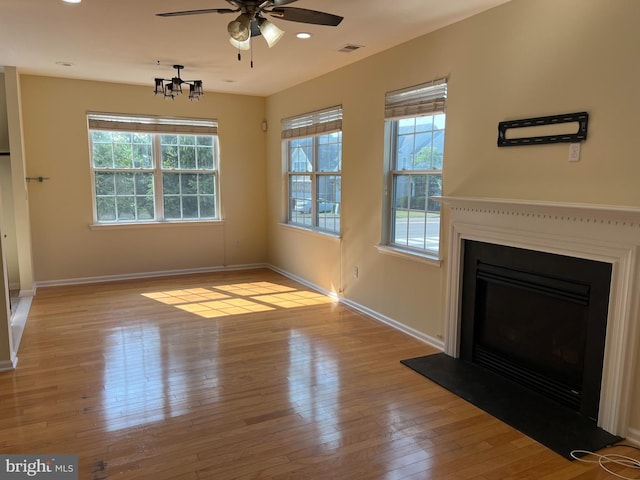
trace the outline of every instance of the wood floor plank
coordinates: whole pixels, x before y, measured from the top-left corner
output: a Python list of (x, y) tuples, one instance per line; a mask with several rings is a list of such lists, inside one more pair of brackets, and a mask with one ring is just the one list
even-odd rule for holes
[(272, 271), (256, 270), (155, 278), (99, 284), (40, 288), (33, 302), (20, 349), (18, 370), (0, 374), (0, 453), (42, 454), (63, 453), (79, 455), (79, 478), (94, 480), (170, 479), (175, 480), (313, 479), (400, 479), (477, 480), (520, 479), (575, 480), (607, 478), (597, 466), (568, 461), (400, 364), (400, 360), (436, 352), (433, 348)]

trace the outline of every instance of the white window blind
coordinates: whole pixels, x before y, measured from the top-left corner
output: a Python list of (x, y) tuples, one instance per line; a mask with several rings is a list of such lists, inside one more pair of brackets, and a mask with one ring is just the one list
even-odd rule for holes
[(447, 93), (447, 80), (443, 78), (411, 87), (406, 88), (386, 93), (385, 98), (385, 117), (387, 120), (445, 113)]
[(212, 119), (188, 119), (165, 117), (141, 116), (130, 116), (113, 114), (93, 113), (87, 115), (89, 130), (119, 131), (170, 134), (217, 135), (218, 128), (217, 121)]
[(287, 139), (314, 136), (339, 131), (342, 129), (342, 107), (340, 105), (284, 119), (281, 121), (282, 132), (282, 139)]

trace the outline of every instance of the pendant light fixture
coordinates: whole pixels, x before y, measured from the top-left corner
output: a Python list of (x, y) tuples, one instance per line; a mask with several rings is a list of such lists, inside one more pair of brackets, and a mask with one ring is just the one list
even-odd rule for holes
[(188, 96), (191, 101), (200, 99), (204, 95), (203, 84), (202, 80), (183, 80), (180, 76), (180, 70), (185, 68), (181, 65), (173, 65), (173, 68), (177, 70), (177, 76), (170, 79), (159, 78), (155, 78), (155, 86), (154, 95), (161, 95), (166, 99), (173, 99), (178, 95), (183, 94), (182, 85), (185, 84), (189, 85), (189, 94)]

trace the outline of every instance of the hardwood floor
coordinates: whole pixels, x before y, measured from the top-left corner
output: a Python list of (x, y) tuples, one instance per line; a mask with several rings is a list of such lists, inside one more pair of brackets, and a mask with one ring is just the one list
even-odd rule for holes
[[(436, 352), (431, 347), (331, 300), (267, 269), (38, 289), (20, 347), (18, 370), (0, 374), (0, 453), (41, 454), (50, 453), (79, 455), (79, 479), (324, 479), (580, 480), (613, 478), (598, 467), (568, 461), (400, 364), (401, 359)], [(634, 450), (615, 447), (615, 453), (635, 455)]]

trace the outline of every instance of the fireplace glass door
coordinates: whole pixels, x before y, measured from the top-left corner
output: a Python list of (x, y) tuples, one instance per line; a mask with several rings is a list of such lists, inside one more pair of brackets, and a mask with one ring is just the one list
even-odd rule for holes
[(461, 357), (530, 388), (595, 420), (598, 409), (611, 268), (610, 264), (510, 247), (466, 241), (465, 246), (465, 263), (463, 275), (463, 288)]

